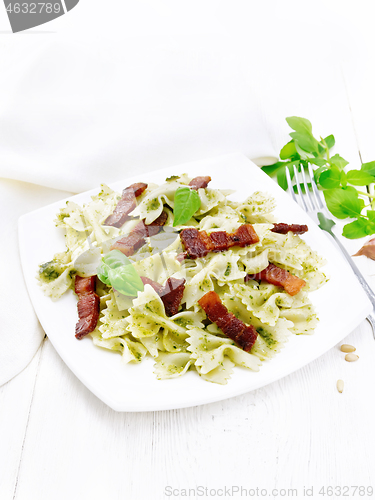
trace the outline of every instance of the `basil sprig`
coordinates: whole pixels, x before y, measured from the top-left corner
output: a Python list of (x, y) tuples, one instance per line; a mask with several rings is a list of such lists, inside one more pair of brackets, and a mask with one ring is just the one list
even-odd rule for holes
[(175, 227), (184, 224), (189, 221), (195, 212), (199, 210), (201, 203), (200, 198), (196, 190), (191, 189), (188, 187), (179, 187), (176, 191), (174, 201), (174, 221), (173, 226)]
[(128, 296), (136, 296), (138, 291), (143, 291), (144, 289), (143, 283), (136, 270), (129, 259), (124, 254), (118, 250), (113, 250), (103, 257), (100, 265), (97, 269), (97, 276), (101, 281), (121, 293)]
[[(340, 219), (355, 219), (344, 226), (343, 231), (344, 236), (351, 239), (359, 238), (375, 233), (375, 196), (363, 191), (358, 190), (354, 186), (367, 186), (375, 182), (375, 162), (363, 163), (360, 170), (343, 171), (349, 163), (338, 154), (331, 156), (330, 151), (336, 143), (333, 135), (318, 139), (313, 136), (311, 122), (305, 118), (293, 116), (285, 119), (293, 131), (289, 134), (292, 139), (280, 150), (280, 161), (261, 169), (271, 176), (276, 176), (278, 184), (286, 191), (287, 183), (285, 171), (288, 167), (292, 180), (294, 176), (294, 165), (300, 171), (307, 168), (308, 162), (315, 167), (314, 177), (325, 198), (328, 210), (336, 217)], [(365, 204), (363, 197), (371, 200), (370, 209), (364, 212)]]

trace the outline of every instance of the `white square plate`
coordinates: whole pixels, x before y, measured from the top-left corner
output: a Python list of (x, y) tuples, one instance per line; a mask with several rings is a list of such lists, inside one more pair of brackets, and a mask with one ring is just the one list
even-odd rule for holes
[[(74, 334), (77, 317), (76, 299), (71, 291), (55, 302), (44, 296), (35, 278), (39, 264), (51, 259), (56, 252), (65, 250), (63, 233), (56, 228), (53, 221), (58, 210), (65, 204), (66, 199), (22, 216), (19, 221), (19, 236), (22, 265), (28, 290), (34, 307), (42, 326), (59, 354), (71, 370), (99, 398), (116, 411), (148, 411), (174, 409), (209, 403), (242, 394), (270, 383), (293, 372), (320, 356), (351, 332), (370, 313), (371, 305), (349, 266), (327, 236), (279, 186), (243, 155), (237, 154), (185, 164), (130, 178), (111, 185), (113, 189), (120, 191), (128, 185), (138, 181), (161, 183), (169, 176), (186, 172), (191, 176), (208, 175), (212, 177), (211, 187), (237, 190), (230, 198), (239, 202), (257, 190), (266, 191), (275, 197), (277, 204), (276, 215), (279, 222), (308, 224), (310, 230), (303, 237), (309, 245), (327, 260), (328, 264), (324, 269), (331, 281), (310, 296), (316, 308), (320, 321), (314, 335), (292, 336), (282, 351), (273, 359), (264, 363), (258, 373), (236, 367), (232, 377), (225, 386), (205, 382), (194, 370), (179, 378), (159, 381), (153, 373), (153, 358), (145, 359), (140, 365), (123, 364), (120, 354), (96, 347), (89, 337), (79, 342)], [(79, 204), (86, 202), (101, 189), (99, 188), (69, 198)], [(106, 174), (103, 170), (103, 183)]]

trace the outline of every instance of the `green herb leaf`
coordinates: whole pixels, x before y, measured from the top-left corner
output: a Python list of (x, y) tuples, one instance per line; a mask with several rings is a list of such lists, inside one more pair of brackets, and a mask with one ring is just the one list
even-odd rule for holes
[(170, 182), (176, 180), (180, 178), (180, 176), (174, 175), (171, 176), (166, 178), (166, 182)]
[(291, 159), (297, 155), (299, 153), (297, 153), (294, 141), (293, 140), (289, 142), (281, 149), (280, 154), (280, 159), (284, 159), (283, 160), (287, 159)]
[(125, 295), (130, 296), (136, 296), (139, 291), (144, 291), (144, 286), (142, 281), (133, 265), (129, 264), (109, 270), (108, 277), (112, 287), (119, 292)]
[(333, 135), (330, 135), (325, 138), (324, 139), (325, 142), (328, 148), (331, 149), (335, 144), (335, 139)]
[(288, 168), (290, 173), (291, 179), (293, 179), (294, 175), (294, 171), (293, 166), (299, 164), (299, 160), (292, 162), (288, 162), (284, 164), (283, 168), (279, 169), (277, 173), (277, 181), (280, 187), (286, 191), (288, 188), (286, 173), (286, 168)]
[(375, 223), (375, 211), (373, 210), (367, 210), (367, 216), (370, 222), (371, 222)]
[(303, 161), (307, 160), (309, 161), (314, 158), (313, 154), (307, 152), (300, 147), (298, 143), (295, 143), (295, 146), (298, 154), (302, 162)]
[(111, 286), (124, 295), (136, 296), (138, 291), (143, 291), (143, 284), (137, 272), (130, 261), (123, 253), (118, 250), (113, 250), (103, 257), (100, 265), (97, 269), (97, 276), (101, 281), (109, 286)]
[[(301, 190), (304, 195), (306, 192), (306, 191), (305, 187), (303, 183), (299, 183), (300, 187)], [(297, 185), (293, 185), (293, 190), (297, 195), (298, 193), (298, 189)], [(311, 191), (312, 191), (312, 185), (311, 183), (307, 183), (308, 190)]]
[(345, 172), (343, 171), (341, 171), (340, 174), (340, 181), (342, 186), (345, 187), (347, 186), (347, 176)]
[(348, 217), (356, 218), (360, 215), (364, 205), (364, 201), (358, 198), (358, 193), (354, 187), (347, 187), (345, 188), (327, 189), (324, 193), (325, 201), (330, 212), (336, 217), (340, 219), (344, 219)]
[(350, 170), (347, 174), (347, 179), (350, 184), (358, 186), (364, 186), (373, 183), (375, 180), (374, 176), (371, 175), (365, 171), (361, 170)]
[(327, 166), (328, 169), (328, 161), (326, 159), (322, 158), (311, 158), (310, 160), (309, 158), (310, 163), (311, 163), (319, 167)]
[(343, 236), (349, 239), (354, 239), (363, 237), (373, 233), (375, 229), (375, 225), (370, 223), (364, 218), (361, 217), (356, 220), (348, 224), (343, 227)]
[(318, 226), (323, 230), (331, 234), (332, 234), (332, 228), (335, 224), (335, 222), (333, 220), (326, 218), (324, 214), (320, 212), (318, 212), (317, 215), (320, 223)]
[(330, 169), (328, 165), (325, 165), (318, 168), (318, 169), (314, 171), (314, 177), (317, 184), (319, 184), (320, 180), (320, 177), (322, 173)]
[(191, 189), (187, 187), (179, 187), (176, 191), (174, 201), (174, 221), (173, 226), (175, 227), (184, 224), (189, 221), (196, 211), (200, 209), (201, 201), (197, 191)]
[(333, 155), (330, 160), (332, 164), (336, 166), (340, 169), (343, 169), (347, 164), (348, 166), (348, 162), (339, 155), (337, 154)]
[(285, 167), (288, 162), (277, 162), (271, 165), (263, 166), (262, 169), (267, 175), (271, 176), (275, 174), (280, 168), (284, 166)]
[(291, 128), (297, 132), (299, 132), (302, 134), (307, 134), (312, 135), (312, 125), (310, 121), (304, 118), (295, 116), (290, 116), (292, 117), (287, 117), (286, 120), (288, 124)]
[(327, 189), (331, 189), (340, 187), (341, 183), (341, 173), (340, 171), (337, 167), (333, 166), (331, 168), (322, 172), (319, 177), (319, 183), (323, 188)]
[(369, 174), (370, 175), (375, 176), (375, 161), (371, 162), (363, 163), (361, 167), (361, 171), (363, 171)]

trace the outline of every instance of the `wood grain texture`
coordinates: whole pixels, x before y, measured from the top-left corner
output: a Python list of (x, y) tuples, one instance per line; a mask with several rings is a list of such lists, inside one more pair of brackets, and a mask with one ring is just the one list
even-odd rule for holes
[(16, 377), (6, 384), (0, 387), (0, 498), (11, 499), (16, 488), (25, 437), (27, 432), (30, 412), (39, 365), (42, 348), (40, 348), (30, 364)]

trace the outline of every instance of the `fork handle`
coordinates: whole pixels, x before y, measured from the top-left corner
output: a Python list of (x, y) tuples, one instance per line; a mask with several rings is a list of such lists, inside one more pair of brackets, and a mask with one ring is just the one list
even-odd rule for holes
[(350, 265), (359, 282), (366, 293), (374, 309), (375, 309), (375, 294), (358, 268), (345, 248), (334, 234), (335, 233), (329, 233), (333, 238), (339, 247), (346, 259)]

